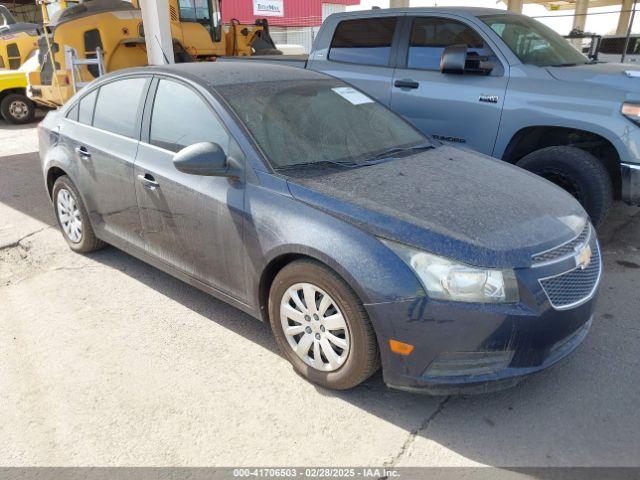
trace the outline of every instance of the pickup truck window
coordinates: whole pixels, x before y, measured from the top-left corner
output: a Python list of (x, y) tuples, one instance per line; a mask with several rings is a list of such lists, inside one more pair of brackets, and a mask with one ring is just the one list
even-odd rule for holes
[[(621, 55), (624, 48), (625, 41), (625, 37), (612, 37), (608, 38), (603, 38), (601, 41), (599, 52), (605, 54), (616, 54)], [(631, 37), (628, 45), (626, 54), (640, 54), (640, 38)]]
[(389, 62), (392, 42), (397, 21), (395, 17), (348, 20), (340, 22), (337, 27), (330, 47), (329, 60), (345, 62), (381, 66), (387, 66)]
[(519, 15), (498, 14), (478, 17), (499, 36), (519, 59), (522, 63), (540, 66), (553, 66), (562, 67), (588, 63), (588, 59), (561, 36), (551, 29), (539, 22), (527, 17)]
[(301, 164), (321, 164), (343, 162), (350, 165), (364, 162), (381, 153), (393, 149), (428, 144), (428, 140), (415, 129), (385, 107), (339, 80), (297, 80), (273, 82), (256, 82), (218, 87), (218, 91), (231, 106), (248, 129), (265, 154), (273, 168), (288, 168)]
[(483, 55), (488, 53), (483, 51), (484, 41), (476, 31), (463, 23), (445, 18), (429, 17), (415, 19), (412, 26), (407, 62), (408, 68), (416, 68), (432, 70), (439, 70), (441, 57), (445, 48), (452, 45), (466, 45), (470, 52), (476, 52)]

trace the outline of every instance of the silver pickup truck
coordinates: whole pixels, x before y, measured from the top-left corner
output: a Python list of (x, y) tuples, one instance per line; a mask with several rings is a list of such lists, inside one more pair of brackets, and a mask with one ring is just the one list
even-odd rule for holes
[(245, 61), (277, 61), (326, 73), (347, 81), (401, 114), (422, 131), (442, 141), (455, 143), (510, 162), (543, 176), (569, 191), (581, 202), (596, 225), (603, 221), (615, 197), (631, 204), (640, 204), (640, 66), (592, 62), (556, 32), (528, 17), (499, 9), (450, 8), (417, 8), (359, 11), (331, 15), (324, 21), (309, 57), (248, 57)]

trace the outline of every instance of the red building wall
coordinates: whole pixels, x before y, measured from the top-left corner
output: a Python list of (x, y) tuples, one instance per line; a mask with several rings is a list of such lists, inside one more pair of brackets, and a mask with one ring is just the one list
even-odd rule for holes
[[(270, 16), (266, 17), (270, 25), (279, 26), (319, 26), (322, 22), (322, 4), (327, 3), (347, 5), (359, 5), (361, 0), (283, 0), (284, 17)], [(221, 2), (222, 18), (225, 23), (229, 22), (233, 17), (244, 23), (253, 23), (257, 17), (253, 16), (253, 0), (224, 0)]]

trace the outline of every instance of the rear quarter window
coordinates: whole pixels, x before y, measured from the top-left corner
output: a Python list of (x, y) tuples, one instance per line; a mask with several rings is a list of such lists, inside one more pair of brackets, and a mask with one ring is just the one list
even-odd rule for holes
[(397, 17), (346, 20), (339, 23), (337, 27), (330, 47), (329, 58), (331, 60), (352, 63), (381, 66), (387, 66), (389, 62), (392, 42), (397, 22)]
[(77, 120), (81, 123), (91, 125), (92, 123), (96, 97), (97, 97), (97, 90), (92, 91), (80, 99), (79, 103), (78, 116)]

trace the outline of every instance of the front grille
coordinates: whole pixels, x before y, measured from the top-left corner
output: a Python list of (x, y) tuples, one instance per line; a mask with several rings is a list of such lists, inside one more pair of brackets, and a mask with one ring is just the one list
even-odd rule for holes
[(578, 267), (568, 272), (552, 277), (540, 280), (540, 283), (553, 307), (557, 309), (564, 309), (573, 307), (590, 299), (596, 290), (600, 278), (601, 270), (601, 260), (599, 247), (597, 241), (591, 242), (592, 248), (592, 256), (590, 264), (584, 269)]
[(539, 266), (539, 265), (562, 260), (563, 259), (575, 255), (576, 249), (589, 242), (591, 234), (591, 227), (588, 221), (582, 232), (572, 240), (560, 246), (544, 252), (532, 256), (533, 266)]

